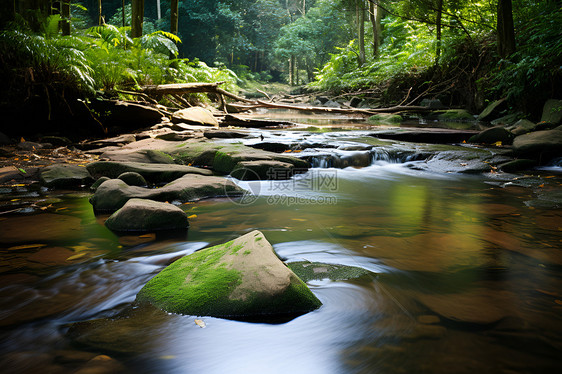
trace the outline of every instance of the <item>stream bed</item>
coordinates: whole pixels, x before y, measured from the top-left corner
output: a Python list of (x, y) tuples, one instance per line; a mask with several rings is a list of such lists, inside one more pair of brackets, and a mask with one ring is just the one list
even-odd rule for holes
[[(493, 176), (428, 172), (416, 167), (417, 158), (370, 157), (369, 166), (336, 168), (325, 162), (287, 181), (236, 182), (253, 192), (240, 199), (219, 198), (180, 205), (191, 218), (188, 232), (117, 236), (102, 225), (106, 216), (95, 216), (88, 201), (89, 193), (14, 186), (0, 190), (1, 208), (31, 206), (13, 213), (0, 215), (0, 234), (0, 362), (4, 373), (118, 372), (155, 373), (529, 373), (558, 372), (562, 350), (562, 210), (535, 206), (533, 191), (528, 186), (498, 182)], [(307, 284), (324, 305), (319, 309), (284, 323), (256, 323), (197, 316), (186, 316), (136, 309), (132, 305), (139, 288), (172, 261), (207, 246), (222, 243), (256, 229), (262, 231), (285, 263), (304, 260), (361, 267), (370, 273), (348, 281), (315, 280)], [(72, 323), (114, 316), (108, 327), (78, 339), (68, 333)], [(535, 172), (547, 189), (561, 189), (562, 180), (560, 166)], [(204, 328), (194, 322), (202, 319)]]

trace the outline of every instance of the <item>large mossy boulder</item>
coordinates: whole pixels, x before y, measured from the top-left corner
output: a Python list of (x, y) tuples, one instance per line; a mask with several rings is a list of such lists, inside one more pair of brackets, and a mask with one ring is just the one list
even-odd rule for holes
[(180, 259), (168, 266), (145, 285), (137, 295), (137, 302), (142, 303), (149, 303), (168, 312), (192, 315), (209, 316), (239, 319), (254, 318), (262, 316), (289, 316), (307, 313), (320, 307), (321, 303), (301, 279), (296, 276), (276, 255), (271, 245), (260, 231), (253, 231), (232, 241), (196, 252)]
[(70, 188), (79, 187), (85, 184), (91, 184), (94, 180), (89, 172), (85, 167), (69, 164), (56, 164), (44, 168), (39, 176), (42, 184), (48, 187), (61, 188)]
[(503, 110), (507, 109), (506, 100), (504, 97), (491, 103), (479, 114), (477, 119), (480, 121), (488, 121), (496, 116), (496, 118), (501, 114)]
[(244, 194), (244, 190), (229, 180), (221, 177), (187, 174), (182, 177), (160, 188), (152, 189), (135, 186), (130, 186), (121, 180), (117, 179), (111, 179), (104, 182), (98, 187), (90, 199), (90, 202), (96, 212), (112, 212), (124, 206), (127, 201), (134, 198), (148, 199), (158, 201), (177, 201), (182, 202), (194, 201), (207, 198), (228, 196), (231, 197)]
[(121, 232), (134, 231), (172, 230), (179, 229), (185, 229), (189, 226), (188, 221), (187, 214), (177, 206), (167, 203), (144, 199), (133, 198), (127, 201), (125, 205), (114, 213), (105, 221), (105, 225), (113, 231)]

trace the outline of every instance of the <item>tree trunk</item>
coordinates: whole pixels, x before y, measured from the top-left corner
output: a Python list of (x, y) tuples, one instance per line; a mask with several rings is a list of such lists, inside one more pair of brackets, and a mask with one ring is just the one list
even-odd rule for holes
[(366, 63), (365, 42), (365, 29), (364, 25), (365, 21), (365, 17), (364, 0), (357, 0), (356, 6), (358, 29), (359, 56), (359, 62), (358, 60), (359, 67)]
[(378, 5), (372, 2), (369, 2), (369, 17), (372, 25), (373, 33), (373, 56), (376, 60), (379, 56), (379, 51), (381, 43), (381, 36), (382, 28), (381, 30), (382, 9), (380, 9)]
[(62, 34), (63, 36), (67, 36), (71, 34), (70, 11), (70, 0), (62, 0), (61, 13), (62, 18), (61, 23)]
[(512, 0), (498, 0), (497, 17), (497, 38), (498, 52), (500, 57), (505, 58), (514, 53), (516, 49), (514, 27), (512, 8)]
[(171, 33), (177, 35), (178, 33), (178, 19), (179, 21), (178, 12), (179, 1), (177, 0), (171, 0)]
[(442, 18), (443, 0), (438, 0), (437, 6), (436, 25), (436, 55), (435, 64), (437, 65), (439, 62), (439, 60), (441, 52), (442, 30)]
[(161, 18), (161, 5), (160, 0), (156, 0), (157, 12), (157, 20), (160, 20)]
[(125, 27), (126, 25), (125, 5), (126, 6), (125, 0), (122, 0), (122, 27)]
[(98, 25), (102, 26), (101, 25), (105, 22), (103, 22), (102, 9), (102, 0), (98, 0)]
[(132, 0), (132, 4), (131, 37), (133, 38), (137, 38), (142, 36), (143, 25), (144, 13), (144, 0)]

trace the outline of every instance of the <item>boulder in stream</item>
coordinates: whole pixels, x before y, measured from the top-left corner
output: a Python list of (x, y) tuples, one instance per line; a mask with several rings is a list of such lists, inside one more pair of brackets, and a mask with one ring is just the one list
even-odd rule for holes
[(102, 161), (90, 163), (87, 167), (88, 171), (93, 175), (97, 177), (104, 176), (111, 178), (119, 178), (123, 173), (130, 172), (134, 172), (140, 174), (147, 181), (154, 183), (170, 182), (187, 174), (210, 175), (213, 173), (209, 170), (183, 165), (173, 164), (160, 164), (148, 163), (126, 162)]
[(139, 198), (160, 201), (178, 201), (182, 202), (193, 201), (206, 198), (226, 196), (230, 197), (243, 194), (244, 190), (231, 181), (221, 177), (187, 174), (182, 177), (160, 188), (152, 189), (128, 185), (120, 179), (111, 179), (104, 182), (99, 186), (90, 201), (95, 211), (100, 212), (105, 211), (112, 212), (122, 207), (129, 200), (133, 198)]
[(321, 303), (301, 279), (296, 276), (276, 255), (271, 245), (260, 231), (253, 231), (238, 238), (223, 244), (201, 250), (176, 261), (163, 270), (145, 285), (137, 295), (137, 302), (151, 304), (168, 312), (183, 314), (241, 319), (254, 318), (262, 316), (278, 316), (297, 315), (309, 312), (320, 307)]
[(189, 226), (187, 214), (177, 206), (167, 203), (144, 199), (133, 198), (127, 201), (125, 205), (114, 213), (105, 221), (105, 225), (113, 231), (121, 232), (132, 231), (144, 231), (185, 229)]
[(531, 156), (538, 156), (542, 154), (553, 157), (555, 156), (562, 155), (562, 126), (559, 126), (552, 130), (537, 131), (519, 136), (514, 139), (513, 146), (513, 150), (516, 155)]

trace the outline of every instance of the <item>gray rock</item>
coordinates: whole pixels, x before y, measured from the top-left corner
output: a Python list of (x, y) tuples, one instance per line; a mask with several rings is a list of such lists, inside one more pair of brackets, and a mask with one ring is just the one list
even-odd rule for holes
[(189, 226), (188, 221), (187, 214), (177, 206), (167, 203), (144, 199), (133, 198), (127, 201), (125, 205), (114, 213), (105, 221), (105, 225), (110, 229), (117, 232), (136, 231), (143, 231), (185, 229)]
[(534, 131), (534, 130), (537, 125), (534, 123), (526, 119), (521, 119), (515, 123), (511, 126), (507, 128), (510, 131), (516, 136), (522, 135), (529, 132)]
[(129, 185), (130, 186), (138, 186), (143, 187), (147, 186), (147, 183), (144, 177), (140, 174), (136, 172), (126, 172), (121, 174), (116, 178), (123, 181)]
[(288, 263), (287, 265), (299, 278), (305, 282), (313, 280), (318, 280), (329, 279), (334, 281), (358, 278), (370, 273), (369, 271), (361, 268), (335, 264), (329, 264), (304, 261)]
[(515, 112), (517, 113), (511, 113), (491, 121), (492, 126), (498, 126), (502, 125), (504, 126), (508, 126), (512, 125), (522, 118), (524, 114), (520, 112)]
[(219, 125), (217, 120), (210, 111), (204, 108), (200, 107), (193, 107), (180, 110), (173, 113), (172, 120), (174, 122), (185, 122), (190, 124), (199, 125), (211, 126), (218, 127)]
[(99, 161), (87, 165), (87, 168), (93, 176), (97, 177), (102, 176), (106, 176), (110, 178), (116, 178), (120, 175), (126, 172), (134, 172), (139, 174), (144, 177), (146, 181), (153, 183), (169, 182), (188, 174), (210, 175), (213, 173), (209, 170), (176, 164), (161, 164), (147, 163), (125, 162)]
[(87, 168), (71, 164), (56, 164), (44, 168), (40, 175), (40, 179), (42, 184), (48, 187), (61, 188), (70, 188), (79, 187), (83, 185), (92, 183), (94, 181)]
[(232, 241), (196, 252), (180, 259), (168, 266), (145, 285), (137, 295), (137, 302), (151, 304), (168, 312), (194, 315), (233, 318), (245, 318), (265, 316), (293, 316), (309, 312), (320, 307), (321, 303), (308, 288), (276, 255), (271, 245), (260, 231), (253, 231)]
[(100, 185), (104, 182), (108, 180), (110, 180), (110, 178), (103, 176), (99, 178), (90, 186), (90, 190), (95, 192)]
[(499, 141), (503, 143), (501, 144), (507, 145), (512, 143), (514, 138), (513, 134), (502, 126), (497, 126), (485, 130), (469, 138), (469, 142), (476, 143), (493, 144)]
[(554, 124), (560, 124), (562, 121), (562, 100), (549, 99), (545, 104), (543, 108), (543, 114), (542, 112), (541, 122), (546, 122)]
[(186, 202), (215, 197), (243, 195), (244, 190), (231, 181), (221, 177), (187, 174), (182, 177), (160, 188), (155, 189), (151, 189), (135, 186), (129, 186), (124, 182), (118, 179), (111, 179), (102, 183), (90, 199), (90, 203), (92, 204), (95, 211), (114, 211), (122, 207), (129, 199), (136, 198), (148, 199), (158, 201), (175, 201)]
[(55, 136), (45, 136), (41, 138), (41, 143), (48, 143), (54, 145), (52, 146), (61, 147), (70, 146), (72, 143), (72, 141), (65, 137)]
[(221, 130), (213, 130), (211, 131), (206, 131), (202, 134), (207, 138), (209, 139), (216, 138), (223, 138), (227, 139), (232, 138), (245, 138), (249, 136), (249, 134), (244, 132), (237, 131)]
[(240, 180), (285, 180), (291, 178), (293, 175), (294, 166), (292, 164), (273, 160), (262, 160), (258, 161), (242, 161), (238, 163), (230, 174), (231, 176)]
[(17, 144), (17, 148), (21, 150), (28, 151), (33, 151), (44, 148), (43, 144), (37, 143), (35, 142), (25, 141)]
[(326, 101), (328, 102), (323, 103), (324, 108), (325, 107), (335, 108), (339, 108), (342, 106), (339, 103), (331, 100)]
[(537, 156), (544, 154), (552, 157), (562, 155), (562, 125), (552, 130), (538, 131), (518, 136), (513, 140), (513, 152), (518, 155)]

